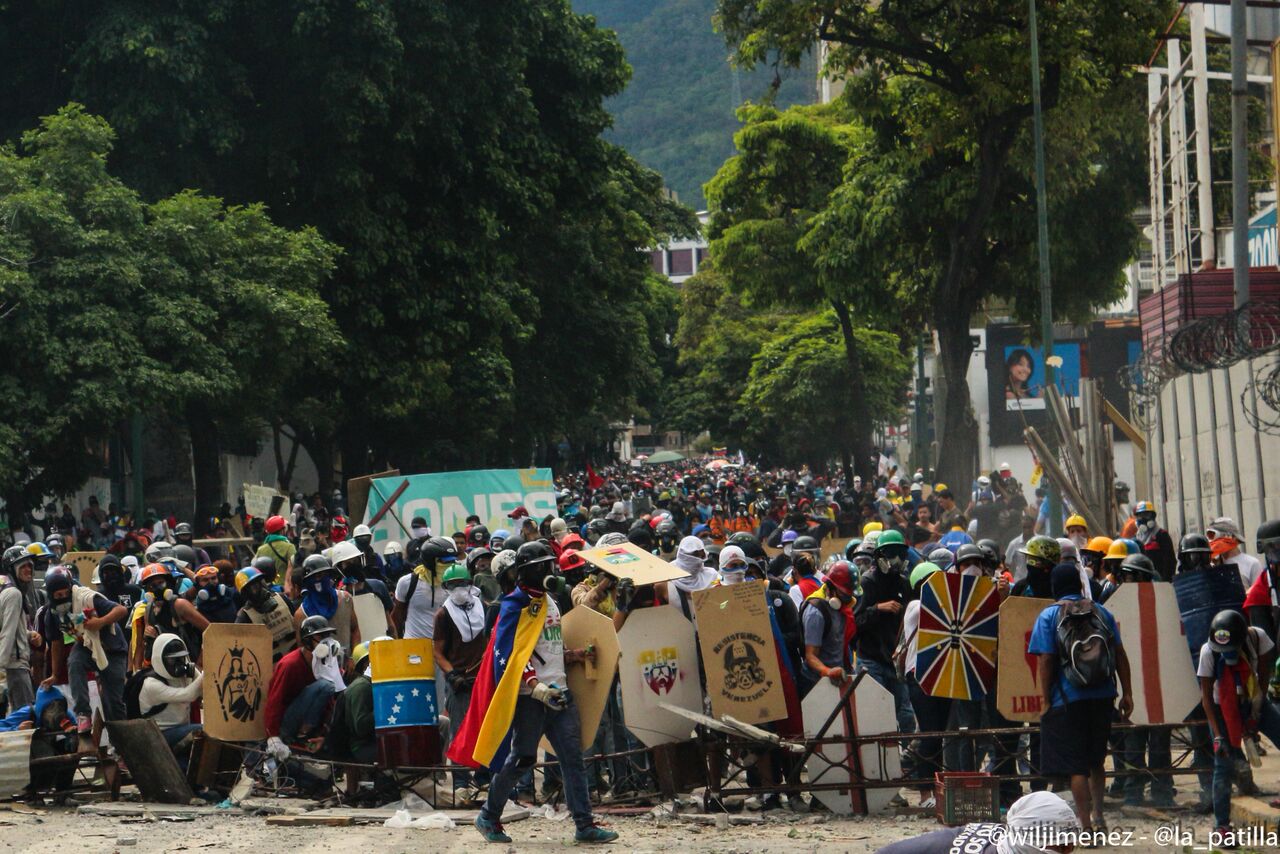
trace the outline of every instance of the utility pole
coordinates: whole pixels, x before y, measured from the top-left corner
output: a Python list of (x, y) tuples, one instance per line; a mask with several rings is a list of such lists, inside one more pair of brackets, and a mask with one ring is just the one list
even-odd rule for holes
[(1248, 225), (1249, 213), (1247, 126), (1247, 0), (1231, 0), (1231, 128), (1233, 227), (1233, 277), (1235, 306), (1238, 310), (1249, 301), (1250, 286), (1249, 281)]
[[(1036, 0), (1029, 0), (1030, 61), (1031, 66), (1038, 239), (1040, 278), (1042, 351), (1044, 359), (1044, 383), (1046, 388), (1056, 385), (1056, 372), (1053, 362), (1053, 325), (1051, 275), (1047, 215), (1047, 197), (1045, 173), (1044, 135), (1041, 99), (1040, 65)], [(1050, 480), (1046, 485), (1048, 533), (1051, 537), (1059, 534), (1062, 522), (1061, 501), (1055, 486)]]

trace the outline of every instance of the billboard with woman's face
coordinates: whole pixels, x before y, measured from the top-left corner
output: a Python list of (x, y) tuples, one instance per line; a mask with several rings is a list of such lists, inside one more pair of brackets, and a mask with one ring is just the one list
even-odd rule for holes
[[(1004, 409), (1010, 411), (1044, 409), (1044, 362), (1043, 349), (1021, 345), (1007, 345), (1003, 348), (1004, 356)], [(1058, 386), (1069, 398), (1078, 395), (1080, 372), (1080, 344), (1076, 342), (1055, 343), (1054, 354), (1061, 359), (1055, 379)]]

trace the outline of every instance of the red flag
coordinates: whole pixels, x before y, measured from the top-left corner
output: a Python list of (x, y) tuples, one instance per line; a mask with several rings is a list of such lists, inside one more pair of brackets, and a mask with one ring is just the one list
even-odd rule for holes
[(586, 467), (588, 479), (588, 488), (592, 490), (596, 490), (602, 487), (605, 483), (604, 479), (597, 475), (589, 462)]

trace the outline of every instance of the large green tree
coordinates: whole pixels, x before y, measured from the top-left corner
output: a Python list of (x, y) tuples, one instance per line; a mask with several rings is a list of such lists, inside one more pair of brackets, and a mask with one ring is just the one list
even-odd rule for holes
[[(1011, 302), (1023, 318), (1035, 318), (1035, 214), (1029, 139), (1031, 101), (1026, 2), (1019, 0), (866, 2), (862, 0), (719, 0), (717, 20), (741, 62), (753, 66), (779, 51), (787, 62), (799, 62), (817, 37), (831, 47), (826, 72), (846, 79), (845, 98), (871, 132), (871, 147), (833, 197), (824, 238), (814, 234), (828, 275), (843, 267), (873, 274), (904, 289), (929, 308), (929, 320), (938, 335), (945, 394), (939, 402), (940, 477), (949, 482), (969, 482), (977, 457), (977, 436), (966, 375), (973, 348), (969, 330), (972, 316), (992, 296)], [(1055, 277), (1061, 284), (1054, 312), (1068, 317), (1115, 297), (1123, 264), (1132, 256), (1137, 234), (1127, 215), (1145, 196), (1141, 158), (1145, 145), (1132, 68), (1148, 54), (1156, 31), (1169, 21), (1173, 3), (1142, 0), (1064, 0), (1041, 4), (1040, 34)]]
[(312, 225), (344, 250), (322, 294), (349, 345), (298, 365), (292, 410), (286, 420), (314, 456), (326, 487), (340, 464), (351, 475), (392, 462), (407, 470), (550, 459), (557, 435), (601, 436), (654, 386), (650, 317), (661, 300), (639, 249), (694, 226), (688, 213), (662, 199), (660, 179), (601, 138), (611, 121), (603, 101), (623, 88), (629, 73), (616, 37), (571, 11), (567, 0), (497, 0), (484, 4), (407, 0), (336, 4), (323, 0), (292, 0), (264, 5), (243, 0), (191, 0), (170, 4), (46, 1), (0, 6), (0, 46), (10, 70), (0, 84), (0, 131), (12, 136), (70, 97), (105, 115), (120, 133), (117, 161), (124, 177), (154, 198), (196, 186), (238, 203), (263, 202), (276, 220), (290, 227)]
[(214, 510), (220, 487), (217, 446), (199, 429), (246, 405), (266, 420), (288, 407), (279, 393), (285, 378), (271, 366), (281, 349), (314, 354), (313, 340), (340, 341), (317, 291), (332, 269), (335, 250), (311, 230), (290, 231), (273, 224), (260, 207), (228, 208), (219, 200), (190, 191), (149, 204), (107, 169), (115, 134), (104, 120), (73, 104), (44, 119), (15, 147), (0, 148), (0, 350), (0, 491), (10, 511), (20, 513), (44, 496), (73, 490), (101, 469), (105, 441), (116, 421), (135, 413), (188, 415), (200, 510)]

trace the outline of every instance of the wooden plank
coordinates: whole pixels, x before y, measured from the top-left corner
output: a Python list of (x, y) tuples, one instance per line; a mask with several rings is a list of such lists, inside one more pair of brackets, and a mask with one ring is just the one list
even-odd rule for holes
[(164, 804), (189, 804), (194, 797), (194, 793), (153, 719), (107, 721), (106, 728), (112, 742), (128, 766), (132, 780), (145, 799)]
[(1118, 427), (1135, 446), (1139, 450), (1145, 454), (1147, 449), (1145, 437), (1106, 399), (1102, 398), (1104, 412), (1109, 420)]
[(266, 818), (266, 824), (276, 826), (293, 826), (297, 827), (312, 826), (340, 827), (354, 825), (354, 819), (348, 816), (318, 816), (317, 815), (288, 815), (270, 816)]

